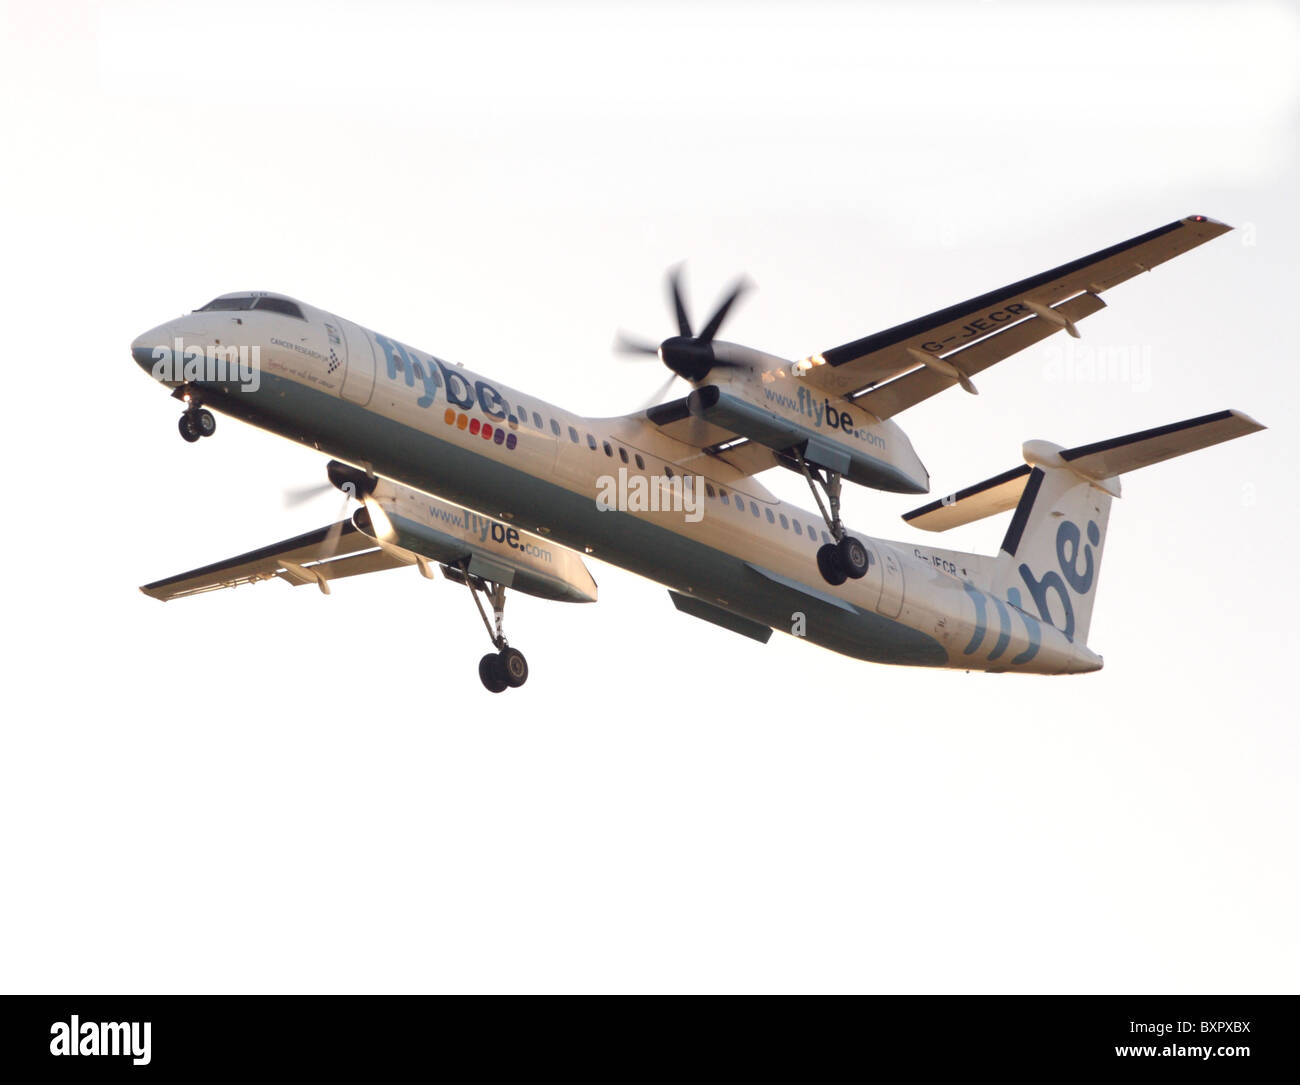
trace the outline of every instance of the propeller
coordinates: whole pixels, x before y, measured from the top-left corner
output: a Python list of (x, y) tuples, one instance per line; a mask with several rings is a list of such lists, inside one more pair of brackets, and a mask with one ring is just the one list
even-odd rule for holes
[(294, 488), (286, 488), (283, 494), (283, 504), (286, 509), (298, 507), (328, 492), (335, 487), (330, 481), (310, 486)]
[(317, 556), (317, 560), (329, 560), (337, 550), (344, 526), (348, 519), (348, 505), (354, 499), (365, 503), (367, 498), (373, 493), (377, 480), (363, 471), (331, 459), (327, 465), (328, 482), (305, 487), (286, 489), (283, 496), (285, 507), (297, 507), (336, 488), (343, 493), (343, 502), (339, 512), (324, 538)]
[[(668, 382), (680, 377), (694, 384), (704, 380), (714, 368), (744, 368), (743, 364), (716, 357), (712, 343), (735, 302), (753, 286), (744, 276), (737, 280), (697, 335), (692, 329), (692, 325), (683, 295), (680, 265), (670, 271), (668, 277), (669, 294), (679, 333), (664, 340), (656, 346), (649, 342), (620, 332), (614, 345), (620, 353), (639, 356), (656, 355), (672, 373)], [(659, 394), (667, 390), (667, 383)]]
[(345, 492), (340, 510), (322, 542), (318, 556), (319, 560), (324, 561), (333, 557), (338, 547), (344, 525), (348, 520), (348, 507), (353, 495)]
[(637, 408), (637, 410), (648, 410), (660, 403), (677, 377), (677, 373), (670, 373), (668, 377), (660, 387)]

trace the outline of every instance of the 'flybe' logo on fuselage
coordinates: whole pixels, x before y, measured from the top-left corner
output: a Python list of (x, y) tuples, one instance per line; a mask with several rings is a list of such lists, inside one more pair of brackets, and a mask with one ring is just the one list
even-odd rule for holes
[(421, 357), (414, 351), (378, 333), (373, 333), (376, 342), (384, 353), (388, 378), (395, 382), (402, 380), (409, 387), (421, 386), (423, 391), (416, 401), (418, 407), (427, 408), (433, 405), (441, 388), (449, 405), (466, 410), (480, 410), (490, 417), (511, 423), (518, 423), (508, 403), (494, 387), (480, 379), (470, 380), (466, 375), (435, 356)]

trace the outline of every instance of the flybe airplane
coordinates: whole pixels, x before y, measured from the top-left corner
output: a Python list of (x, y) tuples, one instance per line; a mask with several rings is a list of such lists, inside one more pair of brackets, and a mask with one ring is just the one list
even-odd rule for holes
[[(356, 502), (350, 516), (309, 533), (142, 587), (160, 601), (271, 579), (328, 592), (337, 579), (405, 566), (467, 586), (493, 647), (478, 663), (482, 684), (493, 693), (524, 685), (528, 663), (503, 633), (504, 606), (510, 589), (561, 602), (595, 602), (598, 589), (582, 558), (590, 555), (664, 584), (678, 611), (764, 643), (776, 628), (857, 660), (995, 672), (1066, 674), (1097, 671), (1103, 660), (1087, 643), (1110, 510), (1123, 474), (1263, 428), (1246, 415), (1230, 409), (1072, 448), (1038, 440), (1023, 445), (1021, 465), (905, 514), (911, 528), (937, 532), (1005, 511), (1013, 513), (998, 553), (983, 555), (850, 533), (839, 517), (842, 483), (909, 495), (929, 492), (929, 475), (896, 418), (952, 386), (973, 394), (981, 371), (1057, 333), (1079, 336), (1078, 323), (1104, 307), (1104, 292), (1231, 229), (1196, 214), (896, 327), (792, 361), (716, 337), (745, 284), (738, 284), (698, 331), (688, 312), (677, 272), (668, 279), (677, 332), (656, 345), (622, 339), (623, 349), (653, 355), (692, 388), (688, 395), (619, 417), (589, 419), (288, 296), (255, 290), (227, 294), (137, 337), (133, 359), (184, 404), (178, 430), (188, 443), (213, 436), (217, 412), (310, 446), (328, 456), (327, 479)], [(815, 512), (778, 499), (759, 480), (774, 468), (799, 473), (812, 491)]]

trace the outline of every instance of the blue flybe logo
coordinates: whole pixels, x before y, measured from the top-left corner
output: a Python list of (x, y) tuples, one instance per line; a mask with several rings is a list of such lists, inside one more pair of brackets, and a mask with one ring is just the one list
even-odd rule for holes
[(448, 405), (466, 410), (476, 409), (493, 418), (514, 423), (519, 420), (511, 413), (509, 405), (497, 390), (483, 380), (470, 381), (464, 374), (435, 356), (421, 357), (414, 351), (376, 332), (373, 337), (385, 355), (387, 377), (394, 382), (403, 381), (409, 387), (421, 386), (423, 390), (415, 403), (422, 408), (432, 407), (441, 389)]
[(841, 431), (846, 436), (883, 450), (887, 443), (884, 437), (868, 427), (855, 427), (852, 413), (841, 408), (828, 397), (819, 397), (812, 394), (807, 387), (801, 384), (794, 396), (770, 387), (764, 389), (765, 396), (770, 402), (793, 413), (798, 413), (811, 421), (814, 427)]
[[(1055, 624), (1051, 615), (1050, 596), (1055, 595), (1063, 615), (1060, 627), (1068, 639), (1072, 639), (1075, 628), (1075, 616), (1069, 588), (1082, 597), (1092, 589), (1096, 572), (1095, 548), (1100, 544), (1100, 529), (1094, 521), (1089, 520), (1086, 530), (1088, 542), (1083, 543), (1083, 534), (1077, 524), (1064, 519), (1058, 527), (1055, 543), (1058, 569), (1048, 571), (1037, 579), (1027, 564), (1021, 563), (1017, 569), (1040, 616), (1044, 621)], [(1010, 601), (1019, 606), (1018, 598)]]

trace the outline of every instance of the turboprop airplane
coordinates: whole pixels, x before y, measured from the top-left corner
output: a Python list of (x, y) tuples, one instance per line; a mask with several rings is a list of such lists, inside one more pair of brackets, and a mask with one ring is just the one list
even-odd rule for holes
[[(677, 610), (765, 643), (778, 628), (850, 657), (877, 662), (986, 671), (1061, 674), (1097, 671), (1103, 659), (1086, 645), (1111, 503), (1126, 472), (1264, 428), (1231, 409), (1076, 448), (1035, 440), (1023, 445), (1023, 465), (904, 515), (914, 528), (939, 531), (1014, 508), (1000, 551), (988, 556), (850, 534), (839, 517), (842, 482), (898, 493), (928, 493), (929, 475), (894, 417), (951, 386), (973, 394), (978, 373), (1059, 331), (1078, 337), (1077, 323), (1104, 307), (1101, 293), (1231, 229), (1197, 214), (927, 316), (793, 362), (715, 337), (746, 284), (738, 283), (697, 333), (690, 319), (676, 271), (669, 276), (677, 333), (655, 346), (623, 338), (623, 349), (653, 355), (693, 389), (684, 397), (616, 418), (585, 418), (282, 294), (234, 292), (141, 335), (132, 344), (133, 359), (184, 403), (179, 432), (190, 443), (214, 434), (216, 410), (329, 454), (327, 479), (359, 504), (350, 517), (316, 531), (142, 587), (161, 601), (272, 578), (329, 592), (333, 580), (406, 565), (431, 578), (434, 563), (471, 593), (494, 649), (479, 660), (480, 680), (493, 693), (524, 684), (529, 674), (525, 657), (508, 643), (502, 626), (507, 589), (570, 602), (595, 602), (598, 589), (582, 558), (592, 555), (666, 585)], [(817, 503), (815, 514), (776, 498), (756, 477), (777, 466), (803, 475)]]

